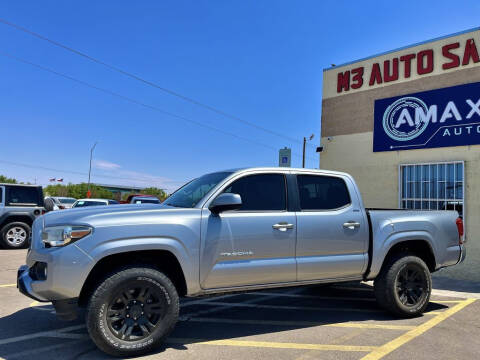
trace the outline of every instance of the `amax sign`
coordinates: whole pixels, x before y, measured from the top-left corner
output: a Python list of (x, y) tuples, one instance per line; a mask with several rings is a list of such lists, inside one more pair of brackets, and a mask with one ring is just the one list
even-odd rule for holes
[(480, 144), (480, 82), (473, 83), (389, 98), (376, 100), (374, 107), (374, 125), (373, 152), (406, 150), (415, 149), (471, 145)]

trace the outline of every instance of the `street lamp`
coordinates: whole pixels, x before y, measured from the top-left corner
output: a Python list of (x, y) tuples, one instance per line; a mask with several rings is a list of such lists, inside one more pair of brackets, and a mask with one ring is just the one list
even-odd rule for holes
[(91, 149), (90, 154), (89, 170), (88, 179), (87, 192), (87, 196), (89, 199), (91, 195), (90, 190), (91, 171), (91, 167), (92, 163), (93, 152), (98, 142), (95, 142)]
[[(302, 168), (305, 168), (305, 160), (306, 144), (307, 140), (305, 136), (303, 139), (303, 153), (302, 164)], [(308, 140), (309, 141), (310, 141), (314, 138), (314, 134), (311, 134)]]

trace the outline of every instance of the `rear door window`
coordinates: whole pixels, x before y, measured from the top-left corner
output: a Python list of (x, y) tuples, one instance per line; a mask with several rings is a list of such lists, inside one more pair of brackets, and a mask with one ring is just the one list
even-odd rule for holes
[(39, 202), (39, 194), (37, 188), (33, 187), (13, 186), (8, 188), (7, 195), (7, 199), (6, 203), (13, 206), (18, 205), (18, 206), (25, 205), (37, 205)]
[(286, 188), (284, 175), (280, 174), (261, 174), (259, 175), (255, 175), (247, 176), (233, 182), (224, 192), (229, 193), (240, 194), (242, 201), (242, 205), (239, 211), (279, 211), (286, 210)]
[(297, 180), (300, 202), (300, 206), (302, 210), (332, 210), (344, 207), (351, 203), (349, 192), (344, 180), (338, 177), (314, 175), (297, 175)]

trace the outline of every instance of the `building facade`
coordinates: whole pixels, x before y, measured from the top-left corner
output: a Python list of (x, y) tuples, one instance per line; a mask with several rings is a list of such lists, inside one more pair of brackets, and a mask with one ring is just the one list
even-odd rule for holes
[(369, 207), (456, 210), (463, 216), (468, 250), (467, 260), (462, 265), (440, 272), (446, 276), (463, 280), (480, 281), (480, 37), (479, 28), (391, 51), (386, 53), (324, 70), (322, 110), (321, 168), (348, 172), (354, 176), (362, 192), (365, 206)]

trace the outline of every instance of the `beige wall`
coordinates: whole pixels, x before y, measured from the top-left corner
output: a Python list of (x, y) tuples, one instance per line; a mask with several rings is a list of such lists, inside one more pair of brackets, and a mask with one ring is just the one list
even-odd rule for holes
[[(324, 72), (324, 82), (322, 106), (322, 136), (321, 143), (324, 149), (321, 155), (321, 168), (348, 172), (353, 175), (359, 186), (366, 207), (399, 207), (399, 179), (398, 168), (400, 164), (424, 163), (450, 161), (465, 161), (465, 192), (464, 209), (468, 250), (467, 260), (463, 265), (440, 272), (459, 279), (480, 281), (480, 145), (383, 152), (373, 152), (374, 100), (480, 81), (480, 62), (442, 72), (438, 53), (442, 55), (441, 46), (458, 41), (461, 45), (473, 37), (480, 52), (480, 32), (476, 31), (413, 47), (356, 63), (332, 69)], [(386, 59), (430, 48), (435, 50), (435, 71), (427, 76), (413, 76), (408, 79), (403, 79), (378, 86), (364, 86), (359, 89), (347, 92), (337, 93), (337, 72), (364, 66), (368, 78), (368, 69), (376, 62), (382, 63)]]

